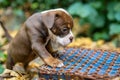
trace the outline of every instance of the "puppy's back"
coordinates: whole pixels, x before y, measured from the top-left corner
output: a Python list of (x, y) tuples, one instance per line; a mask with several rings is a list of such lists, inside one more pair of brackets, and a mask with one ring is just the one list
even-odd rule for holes
[(8, 61), (6, 65), (10, 65), (12, 62), (12, 66), (11, 64), (12, 67), (16, 62), (25, 62), (31, 51), (31, 45), (30, 47), (31, 44), (29, 40), (29, 38), (26, 32), (26, 27), (27, 26), (23, 25), (16, 35), (12, 40), (9, 45), (9, 47), (7, 51), (8, 53), (8, 60), (6, 61)]

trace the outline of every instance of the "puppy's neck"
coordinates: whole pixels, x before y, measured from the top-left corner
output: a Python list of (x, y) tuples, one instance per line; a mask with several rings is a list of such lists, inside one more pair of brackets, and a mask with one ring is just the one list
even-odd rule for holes
[(51, 42), (52, 48), (55, 50), (62, 49), (63, 47), (63, 46), (59, 44), (56, 40), (56, 35), (52, 33), (52, 31), (48, 29), (49, 34)]

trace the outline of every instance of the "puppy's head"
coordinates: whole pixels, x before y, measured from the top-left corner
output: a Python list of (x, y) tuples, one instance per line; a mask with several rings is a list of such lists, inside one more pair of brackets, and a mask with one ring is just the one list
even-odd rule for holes
[(71, 30), (73, 26), (73, 22), (72, 18), (68, 12), (63, 9), (55, 9), (51, 10), (44, 11), (40, 14), (42, 14), (42, 19), (43, 23), (47, 26), (50, 31), (50, 33), (53, 33), (51, 34), (49, 35), (52, 36), (51, 40), (52, 40), (63, 46), (65, 46), (72, 42), (73, 40), (73, 35)]

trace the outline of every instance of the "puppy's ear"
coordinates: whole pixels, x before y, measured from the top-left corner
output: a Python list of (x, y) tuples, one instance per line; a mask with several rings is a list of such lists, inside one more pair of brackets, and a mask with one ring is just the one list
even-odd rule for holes
[(37, 27), (41, 25), (41, 14), (40, 13), (36, 13), (34, 14), (27, 19), (25, 23), (26, 26), (29, 27), (33, 27), (33, 26)]
[(42, 20), (45, 26), (47, 26), (49, 29), (52, 28), (52, 27), (54, 24), (55, 19), (56, 15), (55, 13), (49, 12), (45, 12), (47, 13), (42, 13)]

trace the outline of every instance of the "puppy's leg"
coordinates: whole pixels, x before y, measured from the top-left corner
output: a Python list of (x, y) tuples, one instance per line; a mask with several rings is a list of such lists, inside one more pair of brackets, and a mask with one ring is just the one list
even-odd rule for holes
[(12, 70), (14, 65), (16, 64), (14, 63), (12, 57), (8, 54), (7, 60), (6, 63), (6, 68)]
[(51, 55), (56, 58), (58, 58), (60, 55), (58, 51), (59, 50), (54, 50), (51, 44), (51, 41), (49, 40), (46, 46), (46, 48)]
[(63, 61), (56, 58), (50, 57), (44, 59), (46, 63), (47, 64), (53, 67), (60, 67), (64, 66), (63, 62), (61, 62)]
[(46, 48), (51, 55), (56, 58), (60, 57), (63, 53), (61, 50), (56, 49), (55, 50), (51, 44), (51, 40), (49, 40), (46, 46)]
[(57, 58), (61, 58), (59, 57), (62, 56), (64, 52), (62, 50), (58, 50), (53, 54), (55, 54)]
[[(50, 39), (48, 37), (48, 35), (45, 35), (49, 33), (42, 33), (41, 35), (40, 32), (40, 31), (35, 28), (36, 29), (32, 28), (29, 30), (28, 29), (28, 34), (30, 38), (31, 44), (33, 46), (31, 46), (34, 53), (43, 59), (44, 62), (49, 65), (53, 67), (62, 67), (63, 66), (63, 62), (62, 61), (55, 58), (46, 50), (45, 45), (46, 44), (48, 40), (46, 39)], [(43, 35), (43, 34), (44, 34), (44, 38)]]
[(30, 60), (31, 61), (37, 57), (35, 53), (33, 52), (31, 52), (27, 58), (23, 63), (24, 65), (24, 69), (27, 70)]
[[(62, 61), (56, 58), (55, 58), (50, 54), (49, 53), (44, 46), (41, 45), (41, 46), (39, 46), (37, 47), (37, 45), (39, 45), (39, 43), (36, 44), (35, 47), (33, 47), (34, 51), (38, 56), (42, 58), (43, 61), (45, 62), (46, 64), (48, 64), (49, 66), (52, 66), (52, 67), (62, 67), (64, 65)], [(35, 43), (34, 43), (35, 44)], [(36, 48), (35, 48), (36, 47)]]

